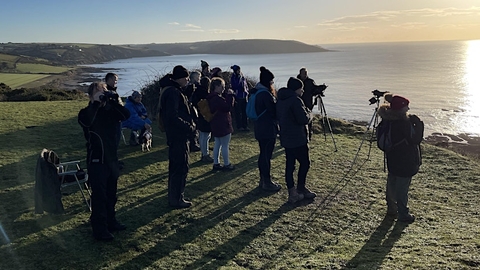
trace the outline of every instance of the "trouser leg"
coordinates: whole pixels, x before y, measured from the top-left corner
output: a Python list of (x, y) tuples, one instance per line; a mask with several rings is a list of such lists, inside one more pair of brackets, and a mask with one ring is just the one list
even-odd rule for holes
[(299, 162), (298, 178), (297, 189), (303, 190), (305, 187), (307, 174), (309, 170), (310, 167), (309, 150), (308, 144), (306, 144), (295, 149), (295, 154), (296, 158)]
[(98, 234), (106, 231), (107, 229), (108, 206), (107, 183), (109, 178), (111, 177), (109, 169), (106, 164), (93, 163), (88, 165), (89, 183), (92, 191), (91, 198), (91, 206), (92, 210), (90, 219), (92, 228), (94, 234)]
[(107, 165), (110, 172), (107, 179), (106, 188), (106, 195), (107, 203), (106, 207), (107, 213), (107, 224), (109, 225), (114, 224), (116, 220), (115, 215), (115, 207), (117, 200), (117, 188), (119, 175), (119, 171), (118, 162), (109, 162)]
[(260, 154), (257, 162), (261, 178), (265, 181), (271, 181), (270, 170), (271, 172), (271, 159), (272, 157), (275, 144), (275, 138), (271, 138), (273, 139), (269, 139), (259, 140)]
[(387, 211), (390, 213), (396, 213), (397, 211), (396, 189), (396, 177), (392, 174), (388, 173), (386, 187), (386, 195)]
[(285, 148), (286, 160), (285, 175), (285, 179), (287, 187), (287, 189), (294, 187), (294, 179), (293, 175), (295, 170), (295, 164), (296, 160), (295, 155), (294, 148)]
[(175, 205), (182, 199), (186, 183), (186, 180), (189, 168), (188, 159), (189, 161), (189, 152), (188, 141), (177, 141), (169, 143), (169, 171), (168, 194), (168, 199), (170, 204)]

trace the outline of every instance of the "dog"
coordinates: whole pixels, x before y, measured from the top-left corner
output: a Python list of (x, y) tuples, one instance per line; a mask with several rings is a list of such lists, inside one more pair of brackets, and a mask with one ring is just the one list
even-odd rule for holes
[(142, 135), (139, 139), (142, 146), (142, 152), (150, 151), (152, 146), (152, 139), (153, 137), (151, 131), (147, 129)]

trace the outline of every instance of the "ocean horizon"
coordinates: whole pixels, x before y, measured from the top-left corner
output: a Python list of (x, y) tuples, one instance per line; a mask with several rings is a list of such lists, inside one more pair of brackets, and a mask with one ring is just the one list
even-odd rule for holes
[[(119, 75), (118, 92), (123, 96), (128, 96), (134, 90), (139, 90), (159, 77), (171, 71), (175, 65), (182, 65), (191, 70), (200, 68), (200, 60), (208, 61), (211, 68), (219, 67), (224, 71), (231, 71), (230, 66), (239, 65), (246, 76), (258, 80), (260, 66), (264, 66), (272, 71), (275, 76), (275, 85), (277, 89), (286, 85), (289, 77), (295, 77), (301, 67), (307, 67), (308, 75), (318, 84), (324, 83), (328, 85), (323, 101), (328, 117), (359, 121), (370, 122), (375, 111), (375, 105), (369, 105), (373, 90), (386, 91), (406, 97), (410, 100), (410, 113), (418, 115), (425, 123), (425, 136), (433, 133), (466, 134), (473, 136), (480, 136), (480, 108), (474, 101), (480, 98), (480, 79), (478, 75), (480, 54), (480, 39), (468, 41), (444, 41), (344, 44), (330, 44), (321, 46), (330, 52), (308, 53), (247, 55), (221, 55), (211, 54), (181, 55), (124, 59), (88, 66), (103, 69), (111, 69)], [(102, 78), (106, 73), (95, 73), (91, 76)]]

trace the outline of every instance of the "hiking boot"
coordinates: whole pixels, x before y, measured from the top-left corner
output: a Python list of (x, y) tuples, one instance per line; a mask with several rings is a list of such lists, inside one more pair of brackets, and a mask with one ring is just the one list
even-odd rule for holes
[(213, 166), (212, 170), (215, 171), (220, 171), (224, 169), (224, 166), (220, 164), (213, 164)]
[(180, 200), (176, 203), (175, 204), (169, 203), (169, 204), (171, 207), (179, 209), (188, 208), (193, 205), (192, 204), (190, 201), (187, 201), (183, 199), (182, 199)]
[(227, 164), (229, 165), (225, 165), (223, 168), (223, 170), (230, 170), (230, 171), (235, 169), (235, 167), (231, 164)]
[(205, 155), (201, 157), (201, 161), (204, 162), (212, 163), (213, 162), (213, 158), (212, 157), (208, 155)]
[(116, 221), (112, 224), (108, 225), (108, 231), (110, 232), (121, 231), (126, 230), (127, 226), (117, 221)]
[(109, 231), (106, 230), (99, 233), (94, 233), (93, 236), (97, 241), (102, 241), (106, 242), (111, 241), (115, 238), (114, 237)]
[(407, 215), (401, 218), (398, 218), (399, 223), (400, 222), (411, 223), (415, 221), (415, 216), (412, 214), (407, 214)]
[(316, 197), (316, 193), (310, 191), (308, 188), (304, 187), (303, 189), (297, 189), (297, 192), (301, 194), (303, 194), (304, 198), (307, 199), (312, 199)]
[(270, 180), (264, 180), (262, 184), (262, 189), (268, 191), (273, 191), (275, 192), (280, 190), (281, 189), (281, 185)]
[(190, 148), (190, 152), (199, 152), (201, 150), (199, 146), (195, 145), (191, 145)]
[(298, 193), (296, 188), (295, 187), (291, 187), (293, 188), (288, 189), (289, 196), (288, 197), (288, 202), (291, 203), (295, 203), (303, 199), (304, 199), (304, 195), (302, 193)]

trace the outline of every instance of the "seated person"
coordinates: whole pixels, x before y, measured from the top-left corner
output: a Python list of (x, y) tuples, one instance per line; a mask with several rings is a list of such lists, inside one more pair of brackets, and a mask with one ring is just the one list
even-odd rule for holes
[(130, 117), (126, 120), (122, 122), (122, 128), (127, 128), (131, 129), (131, 135), (129, 141), (130, 145), (138, 145), (138, 136), (141, 136), (146, 129), (151, 130), (151, 126), (152, 122), (147, 116), (147, 112), (145, 106), (141, 103), (142, 98), (142, 94), (137, 91), (133, 91), (132, 95), (128, 97), (126, 101), (125, 106), (130, 112)]

